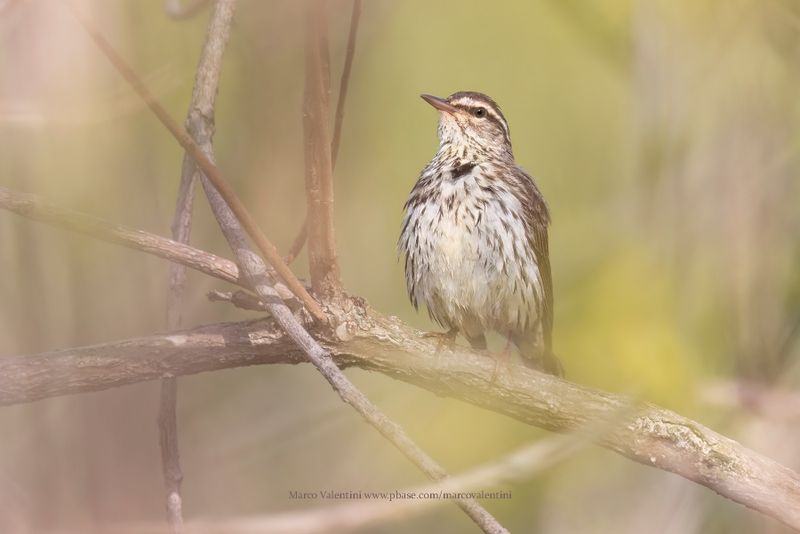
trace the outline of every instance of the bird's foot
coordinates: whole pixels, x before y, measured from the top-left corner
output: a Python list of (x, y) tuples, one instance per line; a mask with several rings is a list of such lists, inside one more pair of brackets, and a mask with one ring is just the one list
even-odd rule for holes
[(440, 354), (440, 353), (444, 347), (451, 351), (455, 344), (455, 342), (458, 332), (458, 328), (452, 328), (446, 332), (426, 332), (422, 334), (422, 338), (430, 338), (437, 339), (436, 355)]

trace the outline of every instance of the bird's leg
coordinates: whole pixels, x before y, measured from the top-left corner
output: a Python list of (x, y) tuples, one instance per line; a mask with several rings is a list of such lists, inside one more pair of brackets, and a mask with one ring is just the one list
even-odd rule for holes
[(510, 334), (506, 336), (506, 343), (503, 349), (498, 354), (498, 359), (504, 361), (508, 365), (510, 361), (511, 352), (512, 348), (512, 338)]
[(459, 330), (457, 327), (452, 327), (446, 332), (426, 332), (422, 334), (422, 337), (427, 338), (434, 338), (438, 340), (437, 343), (436, 354), (438, 355), (444, 347), (451, 351), (455, 343)]
[(495, 367), (492, 374), (491, 380), (491, 384), (494, 384), (498, 375), (498, 369), (502, 366), (510, 373), (512, 338), (510, 334), (506, 336), (507, 342), (502, 350), (495, 355)]

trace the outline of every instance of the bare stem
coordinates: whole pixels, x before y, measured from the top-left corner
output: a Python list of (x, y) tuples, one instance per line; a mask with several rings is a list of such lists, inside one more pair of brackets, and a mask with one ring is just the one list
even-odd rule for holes
[(303, 121), (305, 145), (306, 186), (310, 277), (314, 290), (330, 298), (342, 292), (336, 253), (333, 220), (333, 195), (331, 147), (329, 126), (330, 102), (330, 83), (326, 4), (325, 0), (306, 0), (306, 79), (303, 106)]
[[(353, 0), (344, 67), (340, 79), (340, 88), (337, 103), (333, 136), (331, 144), (331, 162), (332, 170), (335, 170), (338, 157), (344, 114), (345, 104), (348, 91), (360, 19), (362, 8), (362, 0)], [(305, 244), (308, 236), (308, 218), (306, 217), (286, 256), (285, 262), (290, 265), (300, 252)]]
[(292, 243), (292, 244), (284, 260), (287, 265), (290, 265), (297, 257), (301, 251), (307, 240), (308, 234), (308, 218), (306, 217), (303, 222), (301, 227)]
[(354, 0), (352, 8), (345, 59), (342, 73), (340, 79), (340, 85), (337, 103), (333, 137), (331, 146), (332, 168), (335, 169), (338, 157), (344, 114), (344, 110), (348, 91), (356, 45), (356, 41), (362, 9), (362, 0)]
[(181, 483), (183, 479), (183, 475), (180, 464), (177, 429), (177, 417), (176, 413), (177, 397), (177, 379), (173, 377), (166, 377), (162, 379), (160, 405), (158, 418), (159, 442), (161, 452), (162, 468), (166, 492), (166, 503), (167, 517), (172, 534), (178, 534), (184, 532), (184, 525), (182, 507)]

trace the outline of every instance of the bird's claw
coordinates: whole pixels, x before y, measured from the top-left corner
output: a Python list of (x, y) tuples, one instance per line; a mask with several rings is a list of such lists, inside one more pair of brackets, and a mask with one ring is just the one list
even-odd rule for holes
[(451, 351), (455, 343), (456, 337), (458, 333), (458, 329), (449, 329), (447, 332), (427, 332), (422, 334), (422, 338), (430, 338), (437, 339), (437, 345), (435, 353), (438, 356), (444, 347)]

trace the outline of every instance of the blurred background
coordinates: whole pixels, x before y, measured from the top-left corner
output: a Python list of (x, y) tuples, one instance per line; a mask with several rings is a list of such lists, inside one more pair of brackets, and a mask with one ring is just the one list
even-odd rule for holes
[[(552, 208), (551, 250), (556, 296), (555, 345), (571, 380), (608, 391), (636, 394), (697, 420), (795, 469), (800, 468), (800, 366), (800, 131), (800, 5), (792, 0), (521, 0), (491, 3), (474, 1), (367, 0), (364, 5), (335, 180), (338, 249), (346, 288), (378, 309), (425, 329), (439, 329), (409, 305), (395, 247), (403, 203), (419, 172), (436, 150), (436, 113), (417, 97), (423, 92), (445, 96), (458, 90), (480, 90), (497, 99), (509, 120), (517, 161), (534, 176)], [(168, 236), (183, 153), (86, 37), (62, 3), (43, 0), (0, 1), (0, 185), (134, 227)], [(421, 474), (333, 393), (310, 366), (265, 366), (180, 378), (178, 413), (187, 519), (292, 511), (333, 503), (289, 499), (289, 491), (400, 489), (424, 482)], [(159, 383), (145, 384), (0, 409), (0, 532), (87, 529), (117, 522), (161, 520), (164, 507), (156, 422)], [(0, 212), (0, 355), (18, 355), (138, 336), (165, 329), (166, 262)], [(304, 217), (301, 105), (303, 82), (303, 2), (240, 0), (226, 54), (217, 109), (216, 161), (281, 250), (287, 251)], [(550, 533), (779, 533), (783, 527), (685, 480), (590, 447), (529, 481), (507, 486), (514, 497), (484, 503), (510, 531)], [(548, 434), (500, 416), (380, 376), (352, 369), (347, 375), (453, 474), (490, 461)], [(174, 21), (160, 0), (79, 1), (177, 119), (185, 117), (209, 11)], [(184, 316), (186, 327), (255, 316), (205, 299), (209, 289), (228, 289), (213, 279), (190, 272)], [(443, 505), (414, 518), (363, 531), (468, 533), (476, 529), (455, 505)], [(352, 4), (345, 0), (328, 3), (334, 103)], [(197, 197), (192, 244), (230, 257), (203, 198)], [(305, 276), (305, 253), (293, 267)]]

